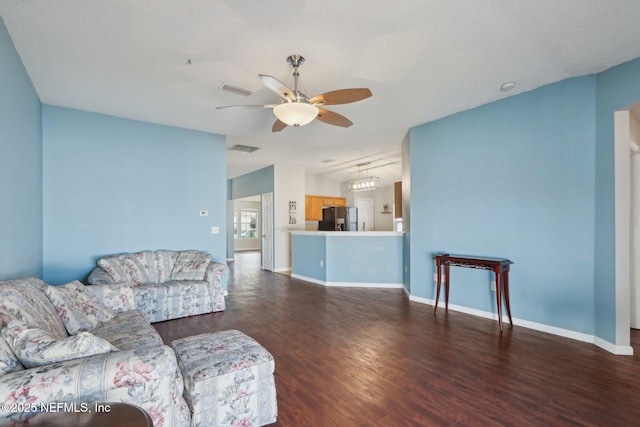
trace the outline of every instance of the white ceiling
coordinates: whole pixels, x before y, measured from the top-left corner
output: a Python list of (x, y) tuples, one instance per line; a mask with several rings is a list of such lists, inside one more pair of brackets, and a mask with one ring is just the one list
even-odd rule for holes
[[(400, 179), (401, 143), (409, 127), (573, 76), (591, 74), (640, 56), (640, 0), (485, 0), (406, 0), (402, 1), (376, 0), (181, 0), (0, 0), (0, 13), (43, 103), (227, 135), (227, 147), (239, 144), (261, 147), (252, 154), (228, 152), (228, 177), (232, 177), (278, 162), (291, 162), (304, 165), (309, 173), (323, 174), (339, 182), (358, 175), (356, 164), (371, 160), (369, 174), (380, 176), (383, 185)], [(334, 127), (318, 121), (299, 128), (287, 128), (273, 135), (270, 128), (275, 119), (270, 109), (216, 110), (217, 106), (241, 104), (266, 104), (278, 102), (278, 96), (263, 86), (257, 74), (267, 74), (289, 84), (292, 70), (284, 59), (291, 54), (302, 54), (307, 60), (299, 70), (308, 96), (342, 88), (369, 87), (374, 97), (356, 103), (329, 107), (355, 122), (351, 128)], [(226, 82), (256, 91), (248, 98), (218, 90)], [(517, 81), (516, 88), (506, 94), (498, 90), (503, 81)]]

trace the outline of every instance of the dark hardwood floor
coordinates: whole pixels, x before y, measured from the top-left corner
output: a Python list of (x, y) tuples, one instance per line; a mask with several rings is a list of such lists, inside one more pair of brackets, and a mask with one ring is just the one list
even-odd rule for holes
[[(494, 321), (442, 309), (434, 316), (432, 306), (410, 302), (401, 290), (345, 288), (326, 288), (280, 274), (260, 271), (258, 253), (236, 253), (236, 263), (230, 263), (227, 311), (154, 324), (166, 343), (193, 334), (235, 328), (254, 338), (272, 353), (276, 362), (276, 382), (278, 401), (278, 426), (550, 426), (571, 425), (594, 426), (640, 426), (640, 356), (615, 356), (593, 345), (507, 324), (502, 334)], [(634, 330), (632, 340), (636, 355), (640, 350), (640, 335)]]

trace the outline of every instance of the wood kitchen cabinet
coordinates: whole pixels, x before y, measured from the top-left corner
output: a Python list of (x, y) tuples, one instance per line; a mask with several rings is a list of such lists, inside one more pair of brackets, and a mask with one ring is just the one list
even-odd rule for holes
[(306, 195), (305, 198), (305, 220), (310, 221), (318, 221), (322, 220), (322, 204), (323, 200), (322, 196), (318, 196)]
[(323, 206), (335, 206), (335, 198), (333, 197), (327, 197), (323, 196), (322, 198), (322, 202)]
[(305, 221), (322, 221), (322, 207), (327, 206), (346, 206), (346, 198), (340, 197), (305, 195)]
[(402, 182), (395, 182), (394, 185), (394, 201), (395, 213), (394, 217), (397, 218), (402, 218)]

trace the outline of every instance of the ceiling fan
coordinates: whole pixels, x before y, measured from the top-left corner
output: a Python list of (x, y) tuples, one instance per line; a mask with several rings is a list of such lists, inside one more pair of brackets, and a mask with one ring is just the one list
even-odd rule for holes
[(296, 127), (305, 125), (316, 119), (335, 126), (348, 127), (353, 124), (349, 119), (337, 113), (324, 109), (324, 105), (335, 105), (351, 103), (365, 99), (373, 95), (368, 88), (354, 88), (337, 90), (318, 95), (309, 99), (300, 89), (298, 67), (304, 63), (305, 59), (299, 55), (292, 55), (287, 58), (287, 62), (293, 66), (294, 86), (293, 90), (272, 76), (261, 74), (259, 76), (265, 86), (278, 94), (282, 99), (281, 104), (251, 105), (221, 106), (216, 109), (272, 108), (277, 119), (272, 128), (272, 132), (279, 132), (287, 126), (292, 126)]

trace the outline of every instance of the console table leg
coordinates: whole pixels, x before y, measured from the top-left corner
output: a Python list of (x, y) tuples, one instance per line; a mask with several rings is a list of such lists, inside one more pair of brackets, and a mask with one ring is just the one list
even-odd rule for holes
[(502, 306), (501, 289), (502, 285), (500, 280), (501, 272), (500, 268), (494, 268), (495, 277), (496, 285), (496, 294), (497, 308), (499, 325), (501, 332), (503, 328), (502, 325)]
[(441, 264), (437, 259), (436, 261), (437, 276), (436, 295), (434, 311), (435, 312), (436, 312), (438, 305), (439, 298), (441, 286)]
[(506, 305), (508, 315), (511, 325), (513, 325), (513, 323), (510, 310), (509, 289), (509, 283), (508, 279), (509, 275), (509, 271), (505, 271), (504, 274), (503, 286), (504, 288), (504, 297)]
[(445, 265), (445, 293), (446, 309), (448, 310), (449, 291), (450, 275), (450, 266), (447, 262)]

